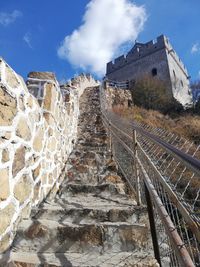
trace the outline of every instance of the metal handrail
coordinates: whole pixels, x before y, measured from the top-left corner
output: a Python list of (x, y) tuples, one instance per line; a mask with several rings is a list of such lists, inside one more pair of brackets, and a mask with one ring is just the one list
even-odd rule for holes
[(160, 216), (165, 223), (164, 226), (166, 230), (170, 236), (175, 250), (177, 251), (177, 255), (179, 256), (179, 261), (181, 262), (182, 266), (193, 267), (195, 266), (191, 259), (191, 258), (186, 248), (177, 231), (171, 219), (157, 193), (156, 190), (150, 180), (141, 162), (138, 157), (138, 162), (141, 169), (144, 177), (145, 183), (152, 198), (160, 215)]
[(103, 81), (109, 84), (109, 86), (113, 87), (111, 86), (115, 86), (119, 88), (125, 89), (129, 89), (129, 81), (116, 81), (108, 79), (107, 79)]
[[(200, 234), (199, 227), (197, 224), (196, 220), (193, 220), (190, 215), (189, 215), (187, 210), (184, 205), (180, 202), (176, 194), (175, 193), (164, 179), (153, 163), (151, 163), (154, 170), (159, 178), (160, 181), (163, 185), (165, 189), (168, 193), (173, 201), (174, 204), (176, 204), (184, 218), (185, 218), (187, 222), (194, 231), (196, 234), (197, 238), (199, 241), (200, 243)], [(128, 134), (122, 130), (120, 129), (115, 125), (107, 118), (105, 114), (102, 114), (107, 121), (110, 125), (110, 126), (114, 128), (126, 137), (129, 138), (130, 141), (132, 141), (132, 137)], [(110, 130), (112, 133), (124, 147), (129, 154), (133, 157), (134, 155), (134, 153), (120, 137), (110, 129)], [(150, 162), (150, 159), (143, 149), (142, 148), (139, 142), (138, 141), (137, 145), (139, 149), (142, 153), (144, 157), (146, 157)]]
[(133, 123), (129, 124), (139, 133), (151, 140), (151, 141), (155, 143), (166, 150), (167, 152), (171, 154), (179, 160), (183, 162), (186, 166), (198, 175), (200, 175), (200, 160), (197, 159), (189, 155), (178, 149), (172, 145), (164, 141), (160, 138), (153, 134), (146, 131), (140, 127), (137, 126)]
[[(176, 148), (172, 145), (163, 140), (157, 136), (144, 130), (144, 129), (129, 121), (128, 126), (134, 131), (138, 133), (163, 149), (177, 159), (183, 163), (191, 170), (198, 175), (200, 174), (200, 161), (187, 154)], [(185, 220), (188, 224), (194, 233), (198, 241), (200, 242), (200, 233), (198, 224), (193, 219), (183, 204), (181, 203), (176, 194), (165, 180), (151, 160), (142, 148), (139, 142), (137, 144), (137, 149), (139, 149), (151, 163), (159, 180), (169, 195), (171, 200), (175, 204)], [(180, 238), (177, 232), (172, 233), (167, 230), (170, 229), (170, 223), (165, 221), (165, 225), (166, 231), (169, 235), (170, 239), (174, 245), (174, 248), (177, 253), (177, 256), (182, 265), (180, 266), (194, 266), (190, 256), (186, 248)], [(106, 121), (107, 127), (109, 124), (109, 130), (112, 134), (123, 146), (132, 157), (134, 157), (134, 151), (112, 130), (114, 129), (119, 132), (124, 136), (130, 140), (128, 141), (133, 141), (133, 136), (118, 127), (116, 122), (111, 115), (111, 118), (106, 113), (102, 111), (103, 119), (104, 123)], [(141, 163), (140, 159), (137, 156), (137, 161), (139, 164), (144, 177), (144, 181), (148, 189), (150, 194), (153, 199), (159, 213), (161, 212), (160, 207), (158, 203), (158, 196), (156, 196), (156, 190), (147, 178), (145, 170)], [(114, 114), (113, 115), (119, 120), (123, 120)], [(165, 219), (164, 215), (160, 217)]]
[[(184, 163), (187, 167), (198, 175), (200, 175), (200, 160), (197, 159), (193, 157), (178, 149), (172, 145), (163, 140), (157, 136), (151, 133), (150, 133), (138, 126), (136, 124), (129, 121), (128, 122), (129, 126), (133, 129), (131, 130), (135, 130), (140, 134), (151, 140), (153, 142), (164, 149), (169, 153), (173, 155), (176, 158)], [(129, 137), (125, 132), (121, 131), (122, 132), (131, 139), (132, 139), (130, 135)], [(121, 119), (119, 116), (115, 115), (114, 116), (118, 118), (116, 119)], [(112, 120), (109, 118), (103, 113), (104, 116), (107, 117), (108, 120)], [(110, 121), (111, 124), (116, 127), (117, 126)]]

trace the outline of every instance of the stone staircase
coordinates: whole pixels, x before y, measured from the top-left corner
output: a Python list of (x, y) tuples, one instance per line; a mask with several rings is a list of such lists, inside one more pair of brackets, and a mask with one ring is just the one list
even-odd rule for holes
[(66, 168), (66, 178), (56, 196), (49, 196), (43, 204), (32, 212), (31, 219), (25, 219), (21, 222), (10, 253), (10, 261), (6, 266), (25, 267), (50, 267), (63, 266), (90, 267), (95, 266), (106, 267), (117, 266), (154, 267), (159, 266), (152, 255), (152, 247), (149, 232), (147, 215), (144, 207), (138, 207), (122, 178), (118, 174), (115, 163), (110, 158), (110, 154), (107, 147), (107, 136), (101, 118), (101, 114), (99, 100), (99, 88), (87, 88), (82, 96), (78, 132), (78, 140), (74, 150), (70, 156)]

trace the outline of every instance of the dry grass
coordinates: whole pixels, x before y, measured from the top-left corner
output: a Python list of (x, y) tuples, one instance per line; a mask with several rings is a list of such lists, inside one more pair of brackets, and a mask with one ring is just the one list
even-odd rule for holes
[[(161, 113), (157, 111), (151, 110), (147, 110), (143, 108), (137, 106), (130, 108), (126, 108), (122, 106), (114, 106), (113, 111), (119, 115), (129, 119), (131, 119), (140, 123), (144, 123), (153, 127), (161, 128), (174, 133), (180, 136), (192, 141), (196, 144), (190, 151), (192, 153), (192, 149), (196, 150), (197, 146), (200, 145), (200, 116), (185, 115), (181, 115), (173, 119), (168, 116)], [(185, 168), (184, 164), (178, 164), (178, 160), (171, 161), (170, 156), (163, 165), (163, 169), (170, 164), (170, 168), (166, 169), (165, 174), (166, 176), (170, 177), (170, 181), (175, 185), (177, 181), (177, 178), (181, 178), (178, 183), (177, 190), (182, 194), (189, 182), (189, 186), (186, 191), (184, 195), (186, 200), (194, 200), (198, 194), (200, 186), (199, 176), (197, 174), (193, 176), (193, 172), (189, 168)], [(195, 211), (199, 211), (200, 202), (197, 202), (195, 206)], [(200, 159), (200, 152), (199, 149), (195, 155), (195, 158)], [(162, 158), (159, 160), (165, 160)]]
[(196, 144), (200, 144), (200, 116), (196, 115), (181, 115), (175, 118), (174, 119), (157, 111), (153, 110), (147, 110), (143, 108), (135, 106), (131, 108), (127, 108), (123, 106), (114, 106), (113, 111), (119, 115), (127, 118), (132, 119), (140, 123), (144, 123), (154, 127), (162, 128), (167, 130), (187, 139), (192, 141)]

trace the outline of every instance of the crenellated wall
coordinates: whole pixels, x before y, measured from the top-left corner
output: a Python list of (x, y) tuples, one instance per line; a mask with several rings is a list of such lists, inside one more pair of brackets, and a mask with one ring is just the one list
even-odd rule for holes
[(126, 54), (128, 55), (123, 55), (115, 59), (113, 63), (112, 61), (108, 63), (107, 64), (107, 75), (119, 69), (124, 67), (126, 65), (136, 61), (140, 60), (144, 57), (150, 56), (161, 50), (166, 49), (172, 56), (176, 62), (179, 67), (188, 78), (188, 76), (187, 69), (179, 57), (174, 50), (167, 37), (163, 35), (162, 35), (156, 38), (156, 40), (152, 40), (146, 43), (135, 43), (135, 44), (131, 50)]
[(68, 156), (72, 150), (76, 140), (78, 116), (79, 116), (79, 99), (85, 88), (99, 85), (91, 76), (82, 75), (75, 78), (71, 81), (67, 85), (60, 87), (53, 74), (49, 73), (41, 73), (33, 72), (29, 74), (27, 85), (20, 76), (16, 74), (4, 60), (0, 58), (0, 252), (5, 251), (11, 244), (20, 219), (29, 217), (31, 209), (39, 204), (47, 195), (52, 190), (56, 191), (64, 178), (63, 171)]
[(192, 99), (190, 90), (189, 77), (187, 70), (183, 63), (174, 50), (167, 37), (161, 34), (155, 41), (151, 41), (146, 43), (136, 43), (126, 56), (123, 55), (117, 58), (112, 62), (107, 63), (106, 78), (110, 80), (117, 81), (136, 81), (142, 79), (147, 76), (155, 78), (164, 82), (168, 90), (168, 94), (172, 96), (181, 103), (185, 107), (192, 105)]

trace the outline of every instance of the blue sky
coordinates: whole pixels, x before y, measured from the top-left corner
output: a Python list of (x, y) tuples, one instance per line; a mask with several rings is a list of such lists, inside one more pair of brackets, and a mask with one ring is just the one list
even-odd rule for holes
[[(91, 71), (102, 74), (102, 65), (105, 65), (106, 60), (120, 55), (122, 46), (128, 49), (135, 39), (141, 42), (146, 42), (157, 37), (162, 33), (168, 36), (176, 51), (185, 64), (193, 80), (200, 78), (200, 0), (195, 0), (191, 1), (187, 0), (138, 0), (134, 1), (128, 0), (92, 0), (92, 3), (88, 0), (0, 0), (0, 55), (20, 74), (25, 78), (29, 71), (54, 71), (59, 81), (72, 77), (75, 74), (85, 71)], [(84, 21), (83, 20), (87, 3), (90, 3)], [(134, 22), (130, 26), (131, 16), (136, 18)], [(127, 14), (127, 6), (130, 12)], [(112, 22), (116, 22), (114, 26)]]

